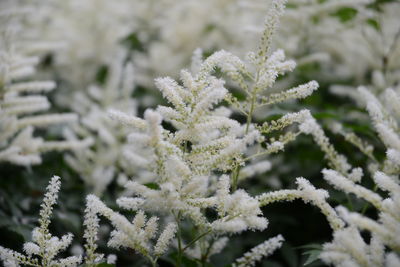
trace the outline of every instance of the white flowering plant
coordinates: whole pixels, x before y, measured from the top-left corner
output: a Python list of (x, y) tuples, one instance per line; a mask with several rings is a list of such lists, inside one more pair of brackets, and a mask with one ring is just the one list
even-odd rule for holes
[(400, 130), (400, 71), (398, 62), (400, 47), (399, 2), (389, 0), (180, 0), (140, 1), (68, 0), (4, 0), (0, 4), (0, 262), (5, 266), (78, 266), (82, 267), (139, 266), (386, 266), (400, 266)]

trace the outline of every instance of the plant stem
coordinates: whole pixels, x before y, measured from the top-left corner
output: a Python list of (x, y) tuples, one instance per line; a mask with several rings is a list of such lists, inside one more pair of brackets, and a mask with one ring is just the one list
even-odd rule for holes
[(257, 93), (253, 93), (251, 99), (250, 107), (247, 117), (245, 133), (247, 134), (249, 130), (249, 127), (251, 123), (252, 119), (252, 115), (254, 111), (255, 106), (256, 94)]
[(182, 251), (184, 251), (200, 239), (205, 236), (211, 232), (211, 230), (209, 230), (207, 231), (202, 234), (201, 234), (194, 239), (188, 244), (184, 247)]
[(205, 254), (202, 255), (201, 261), (202, 267), (203, 267), (207, 266), (205, 265), (207, 261), (208, 257), (208, 256), (215, 241), (214, 237), (211, 242), (209, 244)]
[(154, 259), (150, 257), (148, 257), (152, 265), (152, 267), (157, 267), (157, 258)]
[[(363, 215), (364, 215), (368, 208), (370, 204), (367, 202), (363, 207), (361, 213)], [(374, 185), (373, 192), (376, 192), (378, 188), (378, 186), (376, 185)]]
[(177, 266), (180, 267), (182, 263), (182, 251), (183, 253), (182, 246), (182, 238), (181, 234), (180, 219), (180, 212), (178, 212), (178, 214), (175, 218), (178, 228), (177, 236), (178, 238), (178, 249), (177, 262)]
[[(254, 111), (255, 106), (256, 94), (254, 91), (251, 96), (250, 106), (249, 111), (247, 114), (247, 116), (245, 134), (248, 134), (249, 129), (252, 119), (252, 115)], [(237, 190), (238, 180), (240, 171), (240, 167), (241, 166), (237, 165), (234, 170), (232, 174), (232, 191), (236, 191)]]

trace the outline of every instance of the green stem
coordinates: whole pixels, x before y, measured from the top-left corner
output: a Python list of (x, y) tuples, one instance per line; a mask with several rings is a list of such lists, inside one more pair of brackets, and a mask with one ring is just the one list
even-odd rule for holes
[(256, 94), (257, 93), (253, 93), (251, 100), (250, 107), (249, 111), (247, 116), (246, 127), (245, 133), (247, 134), (249, 130), (249, 127), (251, 123), (252, 119), (252, 115), (254, 111), (255, 106)]
[(178, 228), (177, 236), (178, 238), (178, 249), (177, 262), (177, 266), (180, 267), (182, 264), (182, 252), (183, 254), (182, 245), (182, 237), (180, 223), (180, 212), (178, 212), (178, 214), (175, 218)]
[(207, 263), (208, 256), (211, 250), (213, 243), (214, 245), (215, 239), (212, 239), (212, 240), (209, 244), (205, 254), (202, 255), (201, 261), (202, 267), (205, 267), (206, 265), (206, 261)]
[(236, 191), (237, 189), (238, 180), (240, 169), (239, 165), (237, 165), (234, 170), (232, 174), (232, 191)]
[[(368, 208), (370, 204), (367, 202), (363, 207), (361, 213), (363, 216), (367, 210), (367, 208)], [(378, 187), (376, 184), (373, 189), (373, 192), (376, 192), (378, 188)]]
[(346, 194), (346, 197), (350, 211), (353, 211), (354, 209), (351, 199), (349, 196), (349, 195)]
[(154, 258), (154, 259), (150, 257), (148, 257), (152, 265), (152, 267), (157, 267), (158, 266), (157, 263), (157, 258)]
[[(256, 93), (253, 93), (251, 97), (251, 99), (249, 111), (247, 114), (247, 116), (245, 134), (248, 134), (249, 129), (252, 119), (252, 115), (254, 111), (256, 98)], [(240, 167), (238, 164), (233, 171), (232, 176), (232, 190), (233, 192), (237, 190), (239, 174), (240, 172)]]
[(182, 251), (184, 251), (200, 239), (205, 236), (211, 232), (211, 230), (209, 230), (207, 231), (202, 234), (201, 234), (195, 238), (188, 244), (184, 247)]

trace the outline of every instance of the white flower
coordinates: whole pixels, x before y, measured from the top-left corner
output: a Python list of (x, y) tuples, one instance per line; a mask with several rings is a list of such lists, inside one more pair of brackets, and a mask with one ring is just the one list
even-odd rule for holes
[(39, 254), (40, 250), (40, 247), (36, 244), (32, 242), (28, 242), (24, 243), (23, 249), (27, 255), (35, 255)]
[(0, 246), (0, 257), (6, 266), (19, 266), (19, 264), (39, 266), (39, 259), (31, 256), (36, 255), (40, 257), (42, 262), (47, 262), (48, 264), (61, 267), (68, 266), (74, 267), (79, 265), (82, 260), (82, 256), (73, 256), (61, 259), (55, 259), (58, 253), (67, 249), (67, 247), (71, 244), (73, 236), (71, 233), (65, 235), (60, 239), (51, 235), (48, 228), (50, 223), (50, 218), (52, 214), (53, 206), (56, 204), (61, 183), (59, 176), (53, 176), (49, 184), (41, 206), (39, 222), (40, 226), (32, 230), (32, 242), (26, 242), (23, 247), (24, 250), (27, 256)]
[(156, 256), (159, 256), (165, 253), (170, 243), (172, 238), (174, 237), (177, 230), (177, 225), (173, 223), (169, 223), (161, 234), (154, 248), (154, 252)]
[[(65, 141), (55, 141), (47, 142), (41, 138), (34, 135), (34, 130), (40, 128), (46, 128), (55, 124), (62, 124), (77, 121), (77, 115), (72, 113), (50, 114), (46, 113), (51, 105), (46, 96), (40, 94), (51, 91), (56, 87), (54, 81), (31, 81), (34, 74), (36, 65), (40, 62), (40, 57), (34, 56), (29, 52), (30, 48), (24, 39), (26, 28), (20, 17), (19, 8), (22, 9), (26, 6), (15, 2), (1, 1), (0, 8), (6, 12), (8, 11), (15, 16), (15, 20), (1, 18), (0, 33), (2, 42), (0, 45), (0, 85), (1, 89), (0, 110), (0, 127), (2, 130), (0, 134), (0, 161), (9, 162), (16, 165), (29, 166), (41, 163), (41, 154), (47, 151), (56, 150), (75, 149), (85, 147), (85, 144), (77, 140), (73, 142)], [(28, 22), (33, 15), (32, 10), (28, 8), (29, 12), (24, 13)], [(41, 40), (33, 40), (28, 44), (34, 44)]]
[(114, 254), (111, 254), (107, 256), (107, 264), (116, 264), (117, 258), (118, 257)]
[(249, 266), (249, 267), (253, 266), (264, 257), (266, 257), (270, 255), (277, 249), (281, 246), (284, 239), (281, 235), (269, 239), (265, 241), (259, 245), (253, 248), (248, 252), (245, 253), (242, 258), (237, 259), (234, 265), (235, 266), (242, 267)]

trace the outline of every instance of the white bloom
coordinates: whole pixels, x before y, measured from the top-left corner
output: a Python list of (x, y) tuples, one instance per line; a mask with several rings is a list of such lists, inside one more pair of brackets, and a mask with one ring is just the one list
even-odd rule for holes
[(23, 249), (27, 255), (35, 255), (39, 254), (40, 250), (40, 247), (36, 244), (32, 242), (28, 242), (24, 243)]
[(372, 204), (379, 209), (382, 207), (382, 198), (377, 194), (367, 189), (360, 185), (355, 184), (354, 182), (346, 178), (337, 172), (335, 171), (325, 169), (322, 171), (324, 175), (324, 179), (329, 183), (336, 187), (337, 189), (342, 190), (348, 193), (353, 193), (359, 197), (363, 198)]
[(400, 262), (400, 260), (399, 256), (397, 256), (393, 251), (392, 253), (388, 253), (386, 257), (385, 263), (387, 267), (394, 267), (399, 266)]
[[(0, 46), (0, 85), (1, 89), (0, 112), (0, 126), (2, 130), (0, 136), (0, 161), (4, 161), (19, 165), (28, 166), (41, 163), (41, 153), (51, 150), (63, 150), (85, 146), (80, 142), (57, 141), (47, 142), (33, 134), (34, 130), (38, 128), (46, 128), (52, 125), (78, 121), (76, 114), (67, 113), (63, 114), (45, 114), (51, 105), (46, 96), (40, 94), (54, 90), (56, 84), (52, 81), (31, 81), (36, 71), (36, 66), (40, 61), (40, 57), (34, 56), (30, 48), (41, 41), (34, 38), (27, 43), (25, 37), (28, 26), (24, 24), (21, 15), (29, 22), (34, 16), (32, 8), (18, 2), (2, 1), (0, 5), (0, 9), (15, 18), (7, 20), (7, 16), (0, 18), (0, 38), (2, 42)], [(25, 9), (25, 12), (18, 13)]]
[(396, 184), (396, 180), (391, 177), (387, 176), (385, 173), (378, 171), (374, 174), (373, 178), (376, 183), (382, 190), (389, 191), (392, 195), (399, 194), (400, 192), (400, 186), (397, 182)]
[(343, 264), (347, 264), (351, 263), (350, 267), (351, 266), (372, 266), (367, 251), (367, 245), (365, 243), (358, 230), (354, 228), (344, 228), (346, 229), (335, 231), (334, 234), (334, 239), (332, 243), (324, 244), (323, 251), (320, 256), (323, 261), (327, 263), (332, 263), (336, 265)]
[(82, 261), (81, 256), (73, 256), (61, 259), (55, 259), (58, 253), (67, 249), (67, 247), (71, 244), (73, 236), (71, 233), (65, 235), (60, 239), (51, 235), (48, 228), (50, 223), (50, 217), (52, 214), (53, 206), (56, 204), (61, 183), (59, 176), (53, 176), (49, 184), (41, 206), (39, 222), (40, 226), (32, 230), (32, 242), (26, 242), (23, 247), (24, 251), (28, 256), (19, 253), (2, 247), (0, 245), (0, 257), (6, 266), (19, 266), (19, 264), (39, 266), (39, 259), (31, 256), (36, 255), (40, 257), (42, 262), (47, 262), (51, 265), (63, 267), (65, 266), (69, 266), (73, 267), (79, 265)]
[(220, 238), (213, 243), (210, 250), (209, 256), (216, 254), (218, 254), (225, 248), (229, 241), (229, 238), (225, 237), (221, 237), (223, 238)]
[(266, 257), (272, 254), (276, 249), (280, 248), (284, 239), (281, 235), (269, 239), (257, 246), (253, 248), (248, 252), (245, 253), (242, 258), (237, 259), (235, 264), (234, 265), (239, 267), (239, 266), (243, 267), (247, 266), (252, 267), (250, 266), (255, 266), (257, 262), (261, 260), (264, 257)]
[(114, 254), (111, 254), (107, 256), (107, 264), (116, 264), (117, 258), (118, 257)]
[(400, 166), (400, 152), (398, 150), (392, 149), (388, 149), (387, 152), (387, 156), (390, 161), (392, 161), (395, 165)]
[(108, 112), (111, 117), (121, 122), (122, 123), (135, 127), (139, 129), (145, 129), (146, 127), (144, 120), (131, 116), (127, 115), (124, 113), (120, 111), (112, 109), (111, 108)]
[(172, 223), (169, 223), (161, 234), (154, 248), (154, 251), (155, 255), (159, 256), (165, 253), (170, 243), (172, 238), (174, 237), (177, 230), (177, 228), (176, 224)]

